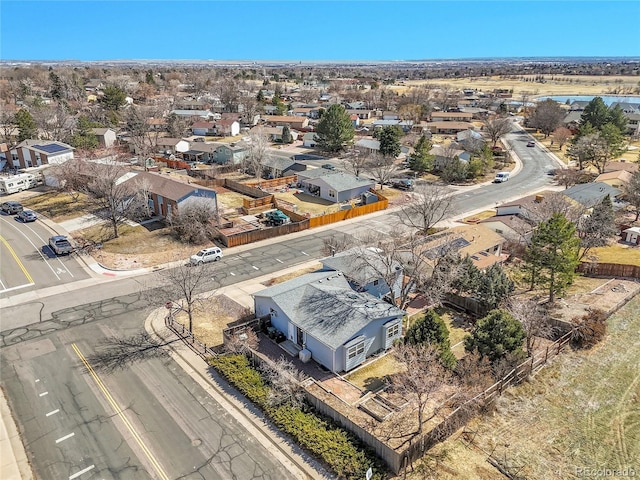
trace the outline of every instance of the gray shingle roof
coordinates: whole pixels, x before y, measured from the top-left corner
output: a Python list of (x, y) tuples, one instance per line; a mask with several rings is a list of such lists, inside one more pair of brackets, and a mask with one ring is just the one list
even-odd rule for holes
[(605, 183), (599, 182), (595, 182), (593, 183), (579, 184), (572, 187), (561, 192), (564, 196), (566, 196), (588, 208), (592, 207), (603, 200), (608, 195), (613, 199), (622, 193), (620, 190)]
[[(401, 268), (400, 264), (370, 249), (357, 247), (337, 253), (333, 256), (324, 258), (320, 260), (323, 265), (334, 270), (343, 272), (346, 277), (361, 286), (365, 285), (383, 277), (382, 273), (386, 274), (389, 268), (397, 267), (399, 271)], [(388, 268), (387, 263), (390, 264)]]
[(339, 192), (353, 189), (364, 186), (373, 186), (376, 182), (371, 180), (359, 177), (343, 172), (332, 172), (328, 175), (324, 176), (321, 179), (331, 188)]
[(353, 291), (341, 273), (314, 272), (255, 293), (253, 296), (271, 298), (289, 319), (311, 336), (334, 350), (347, 342), (371, 322), (375, 320), (402, 316), (405, 312), (392, 305), (378, 299), (367, 293), (360, 293)]
[(290, 167), (296, 163), (293, 159), (284, 157), (276, 156), (269, 156), (262, 161), (262, 165), (268, 167), (278, 170), (283, 171)]

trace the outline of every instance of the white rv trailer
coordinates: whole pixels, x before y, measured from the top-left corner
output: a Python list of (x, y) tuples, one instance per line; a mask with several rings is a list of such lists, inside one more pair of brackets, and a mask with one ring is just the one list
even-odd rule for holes
[(38, 181), (35, 175), (27, 173), (21, 173), (14, 175), (0, 177), (0, 194), (5, 195), (15, 193), (38, 186)]

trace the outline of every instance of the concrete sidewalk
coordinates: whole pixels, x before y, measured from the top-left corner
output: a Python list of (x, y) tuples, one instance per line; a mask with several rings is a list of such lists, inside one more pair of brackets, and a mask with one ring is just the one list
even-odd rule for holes
[[(281, 433), (260, 411), (243, 398), (226, 392), (229, 388), (225, 381), (218, 376), (215, 370), (211, 369), (203, 359), (184, 342), (174, 342), (177, 336), (165, 326), (164, 320), (166, 313), (166, 308), (159, 308), (150, 315), (145, 322), (145, 329), (159, 341), (170, 345), (170, 354), (174, 361), (219, 404), (258, 442), (293, 475), (300, 480), (328, 480), (333, 478), (332, 474), (328, 472), (313, 458), (308, 455)], [(253, 290), (252, 286), (246, 286), (246, 290)]]
[(0, 413), (1, 417), (0, 426), (0, 479), (5, 480), (31, 480), (34, 478), (25, 450), (5, 396), (4, 391), (0, 388)]

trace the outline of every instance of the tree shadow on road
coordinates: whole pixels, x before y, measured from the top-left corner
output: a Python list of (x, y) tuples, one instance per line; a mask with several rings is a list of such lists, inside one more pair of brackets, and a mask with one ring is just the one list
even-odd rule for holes
[(169, 351), (168, 346), (178, 340), (172, 340), (168, 342), (160, 342), (151, 337), (146, 331), (138, 334), (123, 338), (112, 336), (106, 338), (96, 346), (96, 351), (86, 357), (89, 364), (94, 370), (109, 373), (124, 369), (136, 363), (152, 359), (164, 359), (169, 357)]

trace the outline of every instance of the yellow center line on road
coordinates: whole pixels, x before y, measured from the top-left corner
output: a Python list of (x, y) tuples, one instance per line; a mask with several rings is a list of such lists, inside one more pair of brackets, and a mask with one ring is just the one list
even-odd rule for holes
[(162, 480), (169, 480), (169, 478), (132, 425), (110, 393), (105, 385), (79, 349), (75, 343), (73, 343), (72, 347), (101, 391), (116, 413), (122, 420), (156, 471), (159, 476)]
[(20, 260), (15, 252), (5, 238), (0, 235), (0, 241), (4, 244), (11, 254), (18, 265), (25, 275), (27, 279), (31, 284), (35, 283), (23, 264)]

